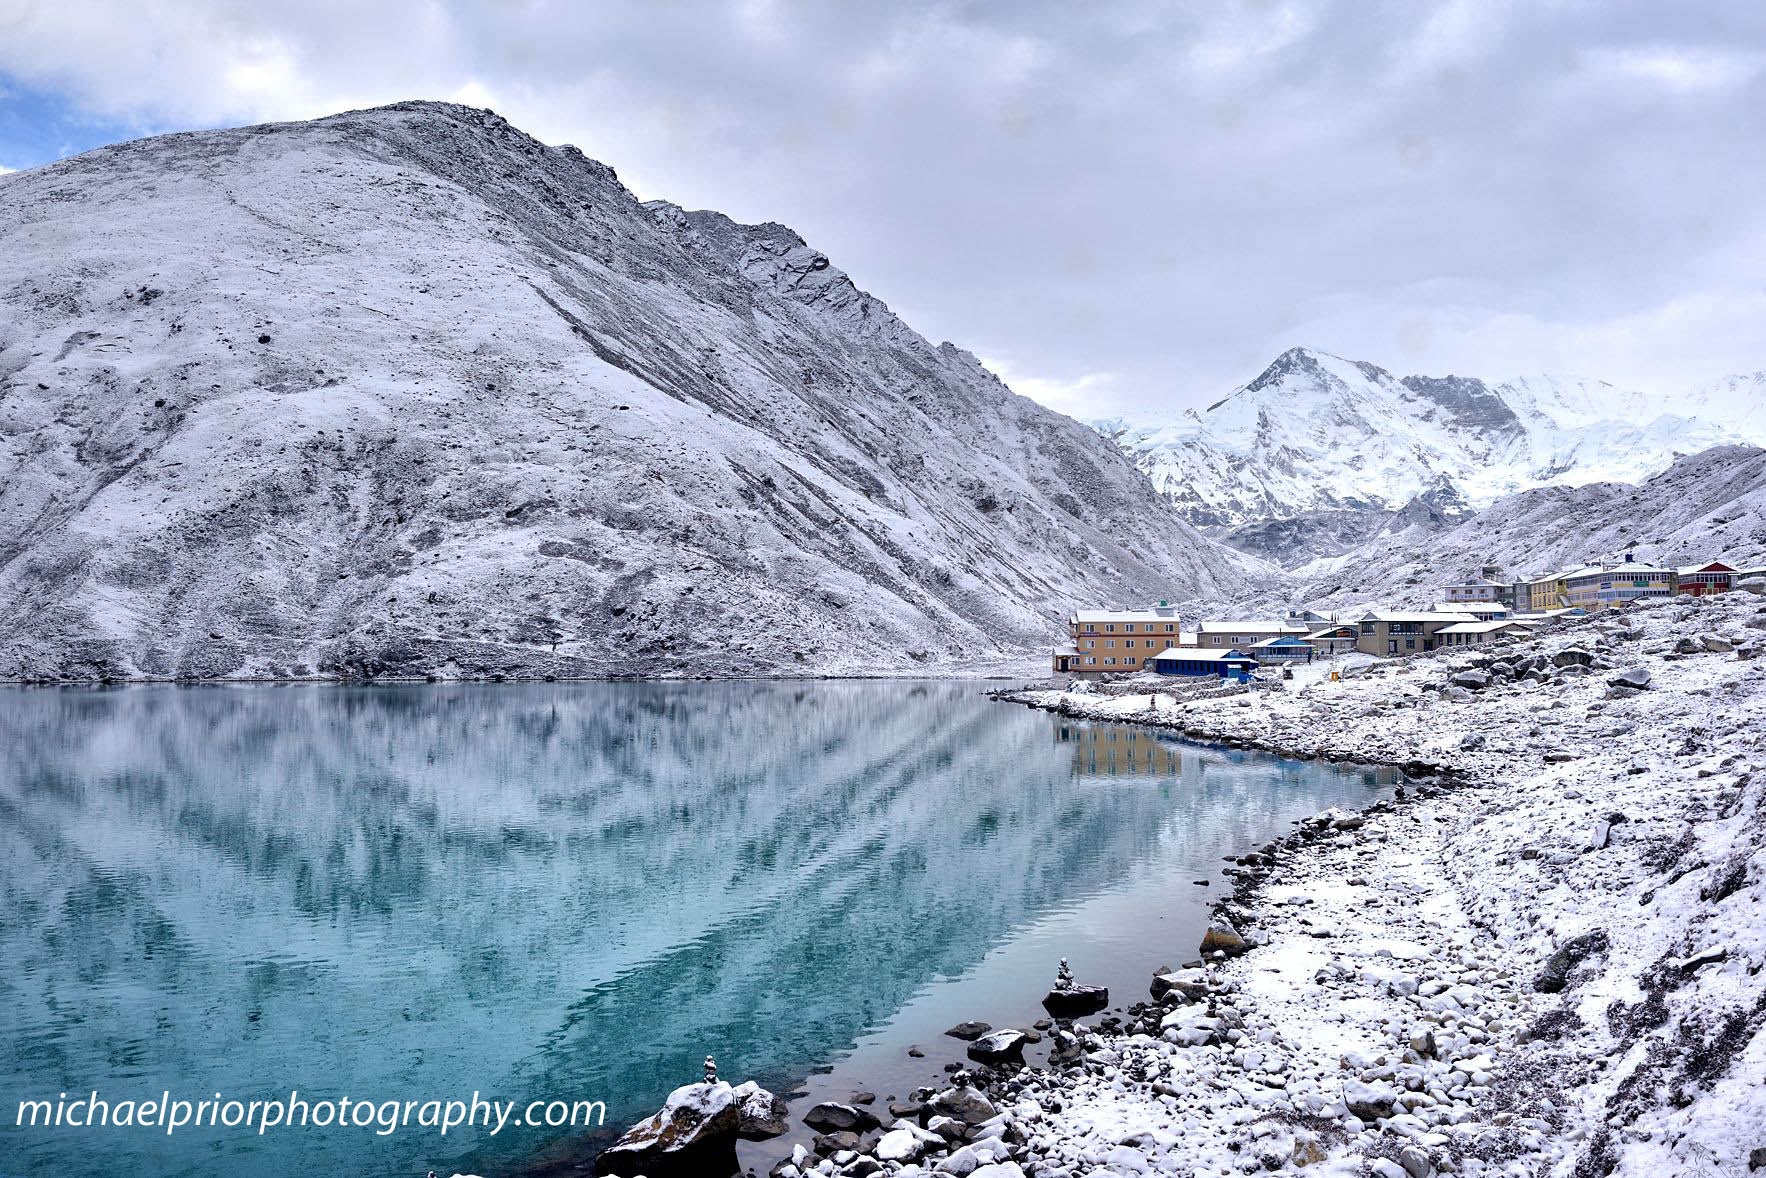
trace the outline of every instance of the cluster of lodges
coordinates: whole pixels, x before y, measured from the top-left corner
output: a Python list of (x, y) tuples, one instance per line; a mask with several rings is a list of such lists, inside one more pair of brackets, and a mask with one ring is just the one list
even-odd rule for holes
[(1517, 612), (1541, 613), (1574, 608), (1590, 611), (1619, 607), (1640, 599), (1668, 597), (1684, 594), (1699, 596), (1727, 592), (1744, 580), (1766, 575), (1766, 568), (1736, 568), (1721, 561), (1676, 568), (1660, 567), (1636, 560), (1629, 551), (1618, 559), (1596, 562), (1552, 573), (1505, 582), (1478, 577), (1444, 588), (1448, 604), (1499, 604)]
[(1200, 621), (1193, 630), (1183, 630), (1175, 607), (1164, 601), (1148, 610), (1077, 611), (1069, 617), (1070, 645), (1053, 652), (1053, 671), (1059, 675), (1096, 676), (1143, 673), (1246, 679), (1259, 667), (1288, 666), (1348, 653), (1393, 657), (1480, 644), (1527, 633), (1556, 616), (1616, 608), (1644, 598), (1723, 593), (1752, 578), (1766, 577), (1766, 569), (1737, 569), (1721, 562), (1667, 570), (1638, 562), (1627, 552), (1622, 558), (1533, 579), (1505, 583), (1479, 577), (1443, 587), (1444, 600), (1419, 612), (1358, 607), (1327, 614), (1293, 609), (1280, 621)]

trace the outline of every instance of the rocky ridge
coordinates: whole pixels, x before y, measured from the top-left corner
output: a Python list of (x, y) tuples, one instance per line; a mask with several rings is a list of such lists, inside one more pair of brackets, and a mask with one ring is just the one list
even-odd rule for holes
[(487, 110), (417, 101), (306, 122), (171, 135), (113, 146), (0, 179), (0, 679), (463, 677), (869, 673), (1005, 662), (1047, 647), (1070, 603), (1231, 595), (1244, 578), (1234, 557), (1197, 536), (1117, 450), (1087, 428), (1014, 394), (964, 350), (927, 342), (792, 230), (636, 200), (611, 170), (572, 147), (543, 145)]

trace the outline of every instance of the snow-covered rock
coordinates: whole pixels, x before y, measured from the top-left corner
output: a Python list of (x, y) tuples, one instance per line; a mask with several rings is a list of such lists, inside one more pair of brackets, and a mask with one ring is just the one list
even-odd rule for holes
[(649, 1178), (691, 1178), (708, 1173), (731, 1171), (719, 1168), (735, 1160), (734, 1146), (740, 1119), (735, 1092), (727, 1082), (687, 1084), (671, 1092), (659, 1112), (629, 1129), (617, 1142), (597, 1155), (595, 1170), (599, 1175), (645, 1175)]

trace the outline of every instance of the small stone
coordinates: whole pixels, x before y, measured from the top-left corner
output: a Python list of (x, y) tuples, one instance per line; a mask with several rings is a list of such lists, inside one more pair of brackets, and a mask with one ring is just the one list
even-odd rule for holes
[(945, 1032), (947, 1036), (967, 1041), (972, 1041), (993, 1030), (991, 1024), (981, 1021), (966, 1021), (953, 1026)]

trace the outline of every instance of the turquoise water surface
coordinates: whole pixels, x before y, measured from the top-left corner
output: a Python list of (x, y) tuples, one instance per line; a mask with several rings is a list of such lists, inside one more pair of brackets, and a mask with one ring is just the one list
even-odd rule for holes
[(1160, 734), (1070, 721), (985, 699), (975, 683), (737, 683), (0, 689), (0, 1173), (12, 1178), (64, 1176), (520, 1173), (593, 1147), (579, 1132), (351, 1128), (18, 1128), (17, 1102), (98, 1091), (102, 1100), (332, 1098), (402, 1103), (462, 1099), (605, 1101), (609, 1129), (643, 1115), (715, 1053), (726, 1079), (751, 1077), (812, 1096), (862, 1084), (891, 1093), (930, 1081), (960, 1046), (937, 1035), (958, 1018), (1029, 1019), (1060, 955), (1133, 1001), (1154, 966), (1192, 955), (1219, 857), (1279, 834), (1291, 819), (1332, 804), (1364, 804), (1390, 777), (1191, 746)]

